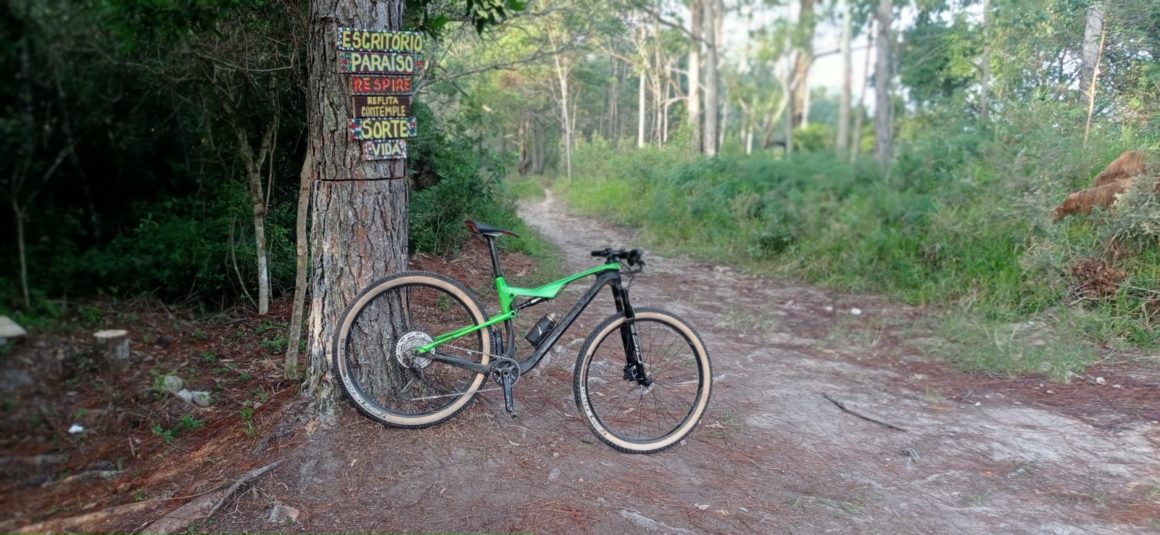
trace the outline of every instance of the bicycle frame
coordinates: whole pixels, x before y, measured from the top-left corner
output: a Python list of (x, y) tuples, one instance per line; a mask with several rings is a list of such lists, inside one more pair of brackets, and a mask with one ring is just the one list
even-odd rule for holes
[[(427, 354), (427, 358), (481, 373), (489, 373), (489, 367), (468, 360), (435, 353), (436, 347), (503, 322), (508, 341), (504, 357), (514, 354), (515, 344), (512, 322), (520, 310), (556, 298), (563, 289), (573, 282), (592, 275), (598, 275), (592, 285), (528, 358), (518, 362), (521, 374), (533, 369), (605, 286), (611, 287), (617, 312), (633, 319), (633, 312), (629, 301), (628, 290), (621, 283), (620, 263), (609, 262), (536, 288), (522, 288), (509, 286), (501, 274), (496, 275), (495, 282), (501, 311), (481, 324), (462, 328), (436, 336), (432, 342), (416, 348), (416, 353)], [(529, 298), (524, 302), (512, 306), (517, 298)]]

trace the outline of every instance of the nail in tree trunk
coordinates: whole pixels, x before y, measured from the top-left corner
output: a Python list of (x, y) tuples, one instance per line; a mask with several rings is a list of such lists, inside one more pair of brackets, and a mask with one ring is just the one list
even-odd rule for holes
[[(359, 145), (350, 139), (348, 124), (352, 116), (348, 76), (338, 73), (338, 55), (335, 45), (338, 26), (375, 30), (399, 30), (403, 20), (404, 0), (312, 0), (310, 12), (310, 42), (308, 95), (310, 175), (317, 180), (312, 199), (311, 246), (312, 262), (308, 349), (309, 375), (308, 391), (313, 400), (316, 413), (326, 420), (333, 416), (336, 383), (332, 376), (330, 347), (341, 314), (359, 290), (377, 278), (406, 269), (407, 221), (407, 189), (405, 180), (389, 180), (405, 176), (405, 160), (363, 161)], [(387, 326), (392, 318), (384, 317), (379, 324)], [(382, 370), (363, 370), (370, 374), (380, 374)]]

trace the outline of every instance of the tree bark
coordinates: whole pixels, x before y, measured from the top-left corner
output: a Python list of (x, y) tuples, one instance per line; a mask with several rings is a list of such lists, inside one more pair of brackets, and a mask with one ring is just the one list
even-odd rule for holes
[(706, 9), (702, 6), (713, 0), (695, 0), (690, 4), (691, 30), (690, 48), (688, 56), (688, 91), (687, 100), (688, 122), (690, 129), (691, 147), (694, 154), (702, 154), (705, 149), (703, 141), (704, 132), (702, 120), (701, 89), (701, 59), (702, 37), (705, 33), (703, 13)]
[(333, 418), (335, 391), (330, 350), (335, 330), (343, 311), (359, 290), (377, 278), (406, 269), (407, 221), (406, 217), (407, 185), (405, 180), (387, 180), (405, 177), (405, 160), (364, 161), (358, 144), (350, 139), (348, 124), (351, 118), (349, 80), (338, 72), (335, 40), (338, 25), (376, 30), (398, 30), (403, 22), (403, 0), (368, 2), (353, 0), (313, 0), (311, 4), (308, 100), (311, 175), (319, 180), (312, 197), (311, 251), (312, 257), (311, 307), (309, 319), (309, 373), (308, 392), (314, 403), (315, 412), (326, 421)]
[(1091, 4), (1087, 11), (1082, 48), (1082, 56), (1080, 88), (1084, 102), (1090, 100), (1092, 96), (1093, 81), (1095, 77), (1096, 66), (1100, 56), (1101, 40), (1104, 30), (1105, 9), (1102, 2), (1097, 1)]
[(991, 74), (990, 63), (991, 50), (990, 31), (991, 18), (990, 11), (991, 0), (983, 0), (982, 6), (983, 26), (983, 46), (980, 69), (980, 93), (979, 97), (980, 115), (981, 121), (985, 123), (989, 121), (989, 87)]
[(852, 68), (851, 37), (852, 29), (850, 0), (842, 0), (841, 4), (842, 16), (842, 24), (840, 38), (840, 51), (843, 69), (841, 93), (839, 101), (839, 109), (835, 148), (839, 159), (846, 159), (848, 150), (850, 111), (852, 96)]
[(292, 313), (288, 336), (287, 349), (284, 365), (284, 376), (288, 379), (297, 379), (299, 372), (299, 349), (301, 337), (307, 287), (309, 248), (309, 239), (307, 235), (307, 223), (309, 212), (311, 188), (315, 178), (312, 174), (314, 170), (313, 155), (311, 151), (312, 144), (307, 144), (307, 153), (300, 173), (300, 177), (296, 217), (296, 274)]
[(808, 88), (808, 76), (810, 67), (813, 61), (812, 44), (815, 26), (814, 9), (814, 0), (800, 0), (799, 21), (801, 35), (797, 44), (798, 52), (795, 59), (791, 81), (792, 100), (790, 104), (791, 112), (791, 128), (797, 128), (802, 126), (806, 115), (806, 105)]
[(876, 15), (878, 26), (877, 61), (876, 59), (875, 78), (876, 101), (875, 108), (875, 157), (883, 166), (888, 165), (892, 158), (892, 130), (891, 81), (892, 77), (891, 66), (891, 30), (892, 4), (891, 0), (880, 0)]
[(561, 60), (561, 54), (553, 55), (559, 90), (559, 101), (561, 122), (563, 137), (566, 177), (570, 182), (572, 175), (572, 169), (573, 123), (569, 106), (570, 79), (570, 66), (566, 66)]
[(704, 153), (709, 156), (714, 156), (718, 153), (719, 97), (719, 82), (718, 78), (719, 56), (719, 48), (722, 8), (720, 4), (721, 0), (704, 0), (707, 48), (705, 90), (705, 110)]
[(865, 98), (868, 88), (870, 60), (871, 55), (869, 51), (874, 48), (874, 26), (873, 21), (871, 19), (867, 33), (867, 43), (862, 82), (862, 86), (859, 95), (859, 101), (855, 111), (854, 122), (851, 134), (851, 143), (852, 149), (850, 157), (851, 163), (861, 156), (862, 146), (862, 130), (866, 112), (865, 107)]

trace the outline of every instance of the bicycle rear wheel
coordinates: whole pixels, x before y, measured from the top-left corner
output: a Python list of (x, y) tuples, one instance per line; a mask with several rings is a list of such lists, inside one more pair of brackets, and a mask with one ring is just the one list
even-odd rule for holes
[(629, 329), (628, 320), (619, 314), (607, 318), (589, 335), (578, 357), (574, 372), (574, 394), (577, 407), (586, 418), (590, 428), (602, 441), (618, 450), (631, 453), (652, 453), (671, 447), (691, 432), (703, 415), (710, 397), (712, 376), (709, 356), (696, 332), (683, 320), (663, 310), (642, 307), (635, 310), (635, 325), (640, 353), (650, 385), (643, 385), (626, 372), (626, 349), (621, 329)]
[[(437, 336), (463, 327), (482, 324), (486, 317), (476, 298), (458, 282), (438, 274), (422, 272), (405, 272), (375, 282), (360, 293), (344, 313), (333, 343), (334, 367), (343, 387), (356, 406), (366, 415), (388, 425), (411, 428), (427, 427), (446, 420), (467, 406), (486, 376), (472, 371), (433, 360), (415, 352), (415, 348), (431, 342)], [(486, 365), (490, 358), (490, 334), (486, 328), (439, 346), (435, 352)]]

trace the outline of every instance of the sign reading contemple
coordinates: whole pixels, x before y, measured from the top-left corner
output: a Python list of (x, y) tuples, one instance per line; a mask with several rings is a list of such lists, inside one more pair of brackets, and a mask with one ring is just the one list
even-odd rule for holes
[(424, 46), (424, 37), (422, 33), (414, 32), (366, 30), (346, 28), (338, 28), (337, 46), (339, 50), (356, 51), (384, 51), (422, 53)]
[(421, 55), (392, 52), (361, 52), (349, 51), (339, 53), (338, 69), (340, 73), (370, 73), (393, 74), (414, 74), (423, 69), (423, 60)]
[(417, 125), (415, 117), (407, 117), (403, 118), (356, 118), (351, 120), (349, 124), (352, 139), (361, 141), (372, 140), (393, 139), (415, 137), (417, 133)]
[(411, 115), (410, 96), (406, 95), (357, 95), (353, 97), (355, 118), (382, 118), (407, 117)]
[(362, 142), (364, 159), (369, 160), (382, 160), (403, 159), (407, 159), (407, 150), (406, 141), (402, 139), (387, 139), (385, 140), (369, 140)]
[(351, 77), (351, 92), (355, 95), (409, 95), (412, 90), (412, 78), (403, 76), (357, 75)]

